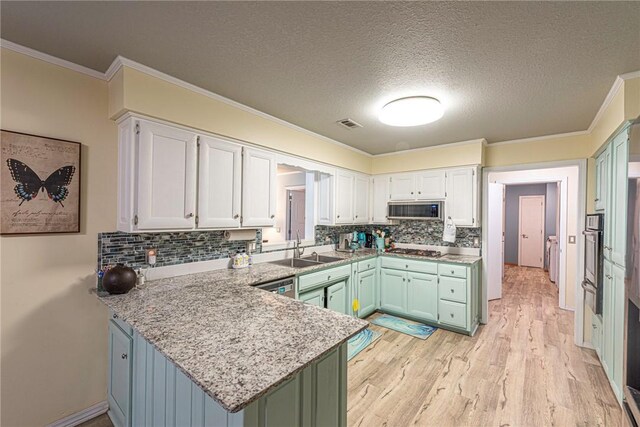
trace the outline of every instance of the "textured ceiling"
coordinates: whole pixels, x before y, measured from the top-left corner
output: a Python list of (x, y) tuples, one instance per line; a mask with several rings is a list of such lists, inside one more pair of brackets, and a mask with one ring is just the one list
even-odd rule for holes
[[(1, 2), (1, 38), (104, 72), (117, 54), (372, 154), (456, 142), (485, 137), (492, 142), (583, 130), (588, 127), (618, 74), (640, 70), (640, 2), (469, 2), (162, 2)], [(415, 128), (393, 128), (377, 122), (377, 110), (388, 100), (410, 95), (427, 95), (439, 98), (447, 110), (442, 120)], [(334, 122), (348, 116), (365, 127), (347, 131)]]

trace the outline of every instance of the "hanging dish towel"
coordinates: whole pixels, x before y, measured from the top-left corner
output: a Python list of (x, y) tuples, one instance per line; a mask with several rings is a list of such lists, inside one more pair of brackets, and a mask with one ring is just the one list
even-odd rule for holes
[(451, 218), (452, 217), (448, 217), (444, 226), (443, 235), (443, 240), (444, 242), (455, 243), (456, 235), (456, 227), (454, 223)]

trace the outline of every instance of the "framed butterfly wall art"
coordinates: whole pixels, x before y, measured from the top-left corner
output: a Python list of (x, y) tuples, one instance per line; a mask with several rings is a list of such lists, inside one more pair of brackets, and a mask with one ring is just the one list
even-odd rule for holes
[(68, 233), (76, 233), (80, 231), (80, 209), (81, 205), (80, 180), (81, 143), (3, 130), (0, 133), (0, 235), (19, 234)]

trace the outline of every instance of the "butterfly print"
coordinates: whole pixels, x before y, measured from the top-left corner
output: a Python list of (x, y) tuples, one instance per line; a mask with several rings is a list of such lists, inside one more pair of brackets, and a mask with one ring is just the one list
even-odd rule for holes
[(44, 181), (28, 166), (24, 163), (14, 159), (8, 158), (7, 163), (13, 179), (17, 184), (14, 189), (15, 193), (21, 200), (20, 205), (35, 198), (42, 189), (43, 193), (46, 189), (49, 198), (64, 207), (63, 202), (69, 194), (68, 188), (75, 172), (75, 167), (70, 165), (61, 167), (55, 171)]

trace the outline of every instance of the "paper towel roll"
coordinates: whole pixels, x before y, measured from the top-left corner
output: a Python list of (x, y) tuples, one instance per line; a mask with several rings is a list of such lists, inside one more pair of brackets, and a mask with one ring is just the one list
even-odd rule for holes
[(257, 229), (243, 229), (241, 230), (228, 230), (224, 232), (224, 236), (226, 240), (231, 241), (240, 241), (255, 240), (257, 235)]

